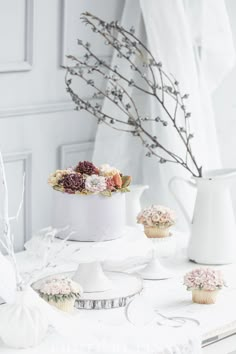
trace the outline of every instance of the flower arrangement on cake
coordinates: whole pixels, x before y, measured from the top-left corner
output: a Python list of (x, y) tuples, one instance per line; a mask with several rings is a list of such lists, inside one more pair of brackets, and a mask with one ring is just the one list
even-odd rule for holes
[(42, 298), (50, 304), (59, 309), (65, 312), (71, 312), (74, 307), (75, 299), (82, 295), (83, 291), (80, 285), (68, 278), (53, 278), (45, 281), (41, 286), (39, 290), (39, 293)]
[(191, 271), (186, 274), (184, 278), (184, 284), (187, 288), (187, 290), (192, 291), (192, 300), (194, 303), (205, 304), (213, 304), (216, 302), (216, 298), (219, 291), (225, 286), (225, 282), (222, 274), (220, 271), (209, 268), (199, 268)]
[(174, 225), (176, 220), (175, 213), (174, 211), (164, 206), (158, 205), (154, 205), (145, 208), (137, 215), (137, 223), (144, 225), (144, 231), (147, 237), (152, 238), (159, 238), (166, 237), (170, 235), (170, 230), (169, 232), (170, 227)]
[(84, 194), (82, 195), (100, 194), (106, 196), (111, 196), (115, 192), (127, 192), (129, 191), (128, 187), (131, 181), (131, 176), (124, 176), (118, 169), (107, 164), (104, 164), (97, 168), (92, 162), (86, 161), (80, 161), (76, 167), (63, 170), (57, 170), (49, 176), (48, 182), (55, 190), (70, 194)]

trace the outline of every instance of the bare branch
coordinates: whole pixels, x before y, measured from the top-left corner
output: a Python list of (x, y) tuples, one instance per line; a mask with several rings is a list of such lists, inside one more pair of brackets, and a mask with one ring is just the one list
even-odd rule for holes
[[(154, 156), (158, 158), (161, 163), (170, 162), (177, 163), (190, 172), (194, 176), (201, 176), (202, 172), (202, 168), (198, 165), (193, 154), (190, 143), (194, 135), (190, 132), (189, 123), (190, 113), (186, 111), (185, 100), (189, 96), (186, 94), (181, 94), (178, 82), (172, 75), (167, 73), (163, 68), (162, 63), (157, 62), (150, 50), (147, 47), (134, 33), (134, 29), (127, 30), (114, 21), (108, 23), (97, 17), (89, 13), (84, 13), (81, 17), (82, 21), (105, 40), (105, 44), (113, 48), (119, 58), (123, 58), (144, 84), (144, 86), (131, 79), (126, 77), (119, 69), (117, 65), (114, 67), (105, 61), (100, 59), (93, 51), (90, 44), (82, 41), (78, 39), (78, 44), (85, 50), (84, 61), (73, 56), (68, 57), (77, 64), (72, 67), (67, 66), (66, 81), (67, 89), (78, 110), (83, 109), (96, 117), (99, 123), (103, 123), (114, 129), (127, 132), (139, 138), (148, 151), (146, 156)], [(147, 95), (155, 98), (165, 113), (169, 121), (176, 131), (181, 143), (184, 144), (186, 151), (186, 156), (182, 157), (161, 144), (158, 138), (150, 133), (145, 126), (145, 121), (154, 121), (165, 126), (169, 125), (166, 120), (152, 117), (148, 118), (140, 115), (136, 101), (128, 91), (127, 86), (130, 86)], [(95, 89), (95, 94), (107, 99), (124, 114), (127, 120), (123, 120), (116, 118), (113, 114), (104, 112), (103, 108), (86, 101), (76, 93), (74, 91), (71, 86), (72, 79), (68, 75), (76, 76)], [(102, 76), (107, 84), (107, 89), (104, 91), (95, 84), (95, 79), (91, 80), (85, 76), (85, 69), (90, 74), (97, 73)], [(170, 97), (174, 101), (174, 105), (169, 106), (166, 96)], [(177, 118), (182, 111), (184, 127)], [(142, 67), (148, 69), (146, 74), (140, 67), (140, 62)], [(139, 64), (134, 61), (137, 57), (139, 60)], [(148, 73), (151, 73), (151, 79), (148, 78)], [(108, 75), (103, 69), (108, 70)], [(118, 128), (115, 123), (119, 124)], [(126, 129), (129, 125), (130, 129)]]

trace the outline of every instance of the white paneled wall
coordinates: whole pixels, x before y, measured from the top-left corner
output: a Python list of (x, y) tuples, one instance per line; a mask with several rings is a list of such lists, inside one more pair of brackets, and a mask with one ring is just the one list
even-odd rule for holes
[(0, 58), (0, 72), (24, 71), (31, 69), (32, 61), (32, 51), (33, 39), (32, 35), (33, 31), (33, 1), (29, 0), (21, 0), (17, 1), (13, 0), (6, 1), (0, 0), (0, 41), (1, 45)]
[[(17, 224), (13, 225), (17, 250), (23, 249), (24, 240), (30, 237), (33, 231), (46, 226), (51, 223), (52, 193), (47, 184), (48, 174), (63, 164), (71, 164), (80, 159), (90, 158), (96, 129), (96, 121), (84, 113), (73, 111), (73, 106), (65, 90), (64, 79), (64, 70), (61, 66), (66, 63), (65, 54), (79, 54), (75, 39), (79, 37), (86, 38), (95, 43), (92, 37), (88, 36), (89, 31), (79, 22), (80, 12), (87, 11), (93, 12), (107, 19), (120, 19), (124, 1), (118, 0), (0, 0), (0, 147), (4, 154), (10, 194), (10, 215), (15, 213), (20, 199), (22, 186), (22, 178), (25, 172), (26, 178), (26, 189), (23, 212)], [(98, 45), (96, 49), (99, 55), (111, 56), (109, 50), (101, 52)], [(84, 96), (88, 97), (89, 93), (84, 90)]]

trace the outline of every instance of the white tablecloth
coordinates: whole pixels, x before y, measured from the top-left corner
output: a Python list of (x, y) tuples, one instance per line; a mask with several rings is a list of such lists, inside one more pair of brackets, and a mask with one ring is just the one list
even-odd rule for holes
[[(191, 293), (186, 291), (183, 285), (183, 276), (186, 271), (197, 266), (192, 263), (188, 262), (181, 250), (174, 258), (161, 260), (169, 268), (175, 272), (175, 277), (169, 280), (155, 281), (144, 281), (144, 292), (142, 296), (145, 296), (152, 305), (163, 313), (168, 315), (182, 315), (194, 318), (200, 321), (201, 325), (198, 332), (196, 326), (184, 328), (172, 328), (158, 325), (154, 323), (147, 326), (138, 328), (128, 322), (125, 315), (124, 308), (109, 310), (76, 310), (71, 319), (66, 316), (59, 331), (51, 329), (44, 341), (39, 347), (20, 351), (14, 350), (0, 345), (0, 353), (7, 354), (75, 354), (93, 353), (106, 354), (120, 353), (137, 354), (151, 353), (156, 354), (196, 354), (201, 352), (200, 347), (201, 339), (236, 321), (236, 308), (235, 304), (236, 292), (236, 265), (221, 267), (227, 279), (229, 286), (220, 293), (217, 304), (208, 306), (193, 304), (191, 300)], [(37, 263), (37, 259), (27, 251), (18, 254), (18, 259), (23, 272), (30, 272)], [(71, 263), (70, 267), (76, 266)]]

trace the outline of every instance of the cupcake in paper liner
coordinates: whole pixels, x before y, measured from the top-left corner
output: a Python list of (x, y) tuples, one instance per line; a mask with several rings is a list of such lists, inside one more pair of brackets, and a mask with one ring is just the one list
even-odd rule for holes
[(225, 282), (222, 274), (219, 270), (215, 270), (211, 268), (199, 268), (191, 271), (186, 274), (184, 278), (184, 284), (187, 288), (187, 290), (192, 291), (192, 302), (200, 304), (213, 304), (216, 302), (217, 296), (220, 290), (225, 286)]
[(60, 278), (56, 277), (52, 278), (46, 280), (41, 286), (39, 290), (40, 296), (51, 305), (62, 311), (67, 312), (72, 312), (73, 310), (76, 298), (78, 298), (82, 295), (83, 291), (80, 285), (68, 278)]
[(170, 236), (170, 227), (174, 225), (176, 220), (174, 211), (165, 206), (157, 205), (152, 205), (143, 209), (137, 216), (137, 223), (143, 224), (144, 228), (144, 232), (147, 237), (155, 239), (156, 238), (165, 238)]

